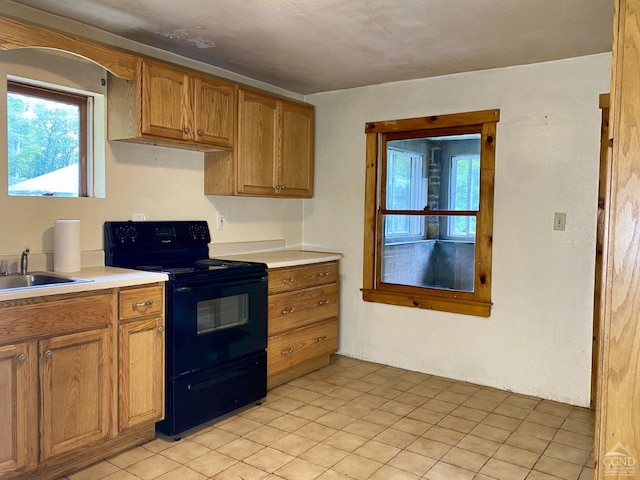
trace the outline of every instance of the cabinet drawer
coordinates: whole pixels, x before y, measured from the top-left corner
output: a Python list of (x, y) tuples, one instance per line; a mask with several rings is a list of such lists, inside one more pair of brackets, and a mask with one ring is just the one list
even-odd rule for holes
[(119, 316), (121, 320), (137, 318), (156, 314), (160, 314), (163, 310), (163, 287), (159, 285), (139, 287), (121, 289), (119, 293)]
[(337, 318), (284, 333), (269, 338), (268, 353), (268, 375), (273, 375), (318, 356), (329, 355), (337, 350), (338, 336), (338, 323)]
[(86, 329), (110, 324), (115, 315), (115, 306), (113, 293), (109, 289), (98, 293), (84, 294), (70, 294), (65, 299), (58, 296), (31, 298), (28, 303), (17, 302), (16, 306), (11, 306), (0, 309), (0, 344), (13, 343), (26, 339), (60, 334), (71, 331), (80, 331)]
[(282, 293), (268, 296), (268, 329), (269, 335), (274, 335), (323, 320), (338, 317), (338, 286), (333, 284)]
[(338, 261), (330, 262), (294, 267), (287, 267), (269, 270), (269, 294), (290, 291), (315, 286), (338, 282)]

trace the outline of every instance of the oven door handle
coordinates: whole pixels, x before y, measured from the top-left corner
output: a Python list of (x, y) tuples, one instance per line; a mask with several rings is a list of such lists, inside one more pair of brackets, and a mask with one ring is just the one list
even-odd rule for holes
[(247, 285), (255, 283), (260, 283), (267, 282), (268, 278), (269, 277), (264, 276), (260, 277), (256, 277), (249, 279), (243, 279), (232, 281), (225, 281), (210, 283), (200, 283), (196, 285), (186, 286), (181, 286), (175, 287), (175, 292), (180, 293), (185, 293), (193, 291), (198, 288), (203, 287), (203, 286), (208, 288), (218, 286), (227, 287), (231, 287), (241, 285)]
[(222, 375), (218, 375), (213, 378), (199, 382), (193, 383), (188, 384), (188, 390), (198, 390), (206, 388), (218, 384), (222, 381), (226, 381), (245, 374), (253, 370), (253, 365), (248, 366), (228, 372)]

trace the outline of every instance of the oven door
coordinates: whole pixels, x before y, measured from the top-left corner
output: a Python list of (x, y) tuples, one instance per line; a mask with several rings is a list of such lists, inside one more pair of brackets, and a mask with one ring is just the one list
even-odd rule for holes
[(266, 349), (267, 335), (267, 276), (261, 276), (247, 279), (218, 282), (177, 282), (170, 288), (167, 313), (168, 326), (167, 345), (168, 374), (174, 379), (184, 375), (217, 367), (226, 363)]

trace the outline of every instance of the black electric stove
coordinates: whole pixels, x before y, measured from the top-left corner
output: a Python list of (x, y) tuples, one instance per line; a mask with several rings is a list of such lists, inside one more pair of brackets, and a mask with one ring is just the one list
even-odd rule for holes
[(166, 354), (165, 405), (165, 419), (156, 425), (159, 431), (173, 436), (238, 408), (260, 400), (266, 396), (267, 286), (267, 265), (260, 263), (212, 259), (208, 257), (208, 245), (211, 239), (207, 221), (164, 221), (130, 222), (105, 222), (104, 227), (105, 265), (165, 273), (169, 276), (165, 291)]

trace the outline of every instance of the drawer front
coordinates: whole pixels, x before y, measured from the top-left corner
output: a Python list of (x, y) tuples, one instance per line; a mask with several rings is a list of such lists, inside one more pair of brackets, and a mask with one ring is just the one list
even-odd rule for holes
[(300, 289), (315, 286), (333, 283), (338, 283), (338, 261), (307, 265), (296, 267), (288, 267), (269, 270), (269, 294), (278, 293)]
[(109, 325), (115, 316), (115, 296), (111, 290), (105, 290), (98, 293), (84, 294), (70, 294), (64, 298), (57, 296), (29, 299), (24, 304), (0, 309), (0, 344), (14, 343), (27, 339), (60, 334), (73, 331), (80, 331), (99, 326)]
[(331, 354), (337, 350), (338, 340), (338, 323), (337, 319), (327, 321), (312, 325), (278, 335), (269, 338), (267, 353), (268, 357), (268, 375), (274, 375), (313, 358)]
[(124, 320), (138, 318), (151, 315), (161, 314), (163, 311), (163, 288), (160, 284), (151, 286), (128, 288), (121, 289), (119, 293), (119, 319)]
[(269, 335), (274, 335), (300, 327), (338, 316), (338, 288), (336, 284), (322, 286), (272, 295), (268, 298), (268, 329)]

